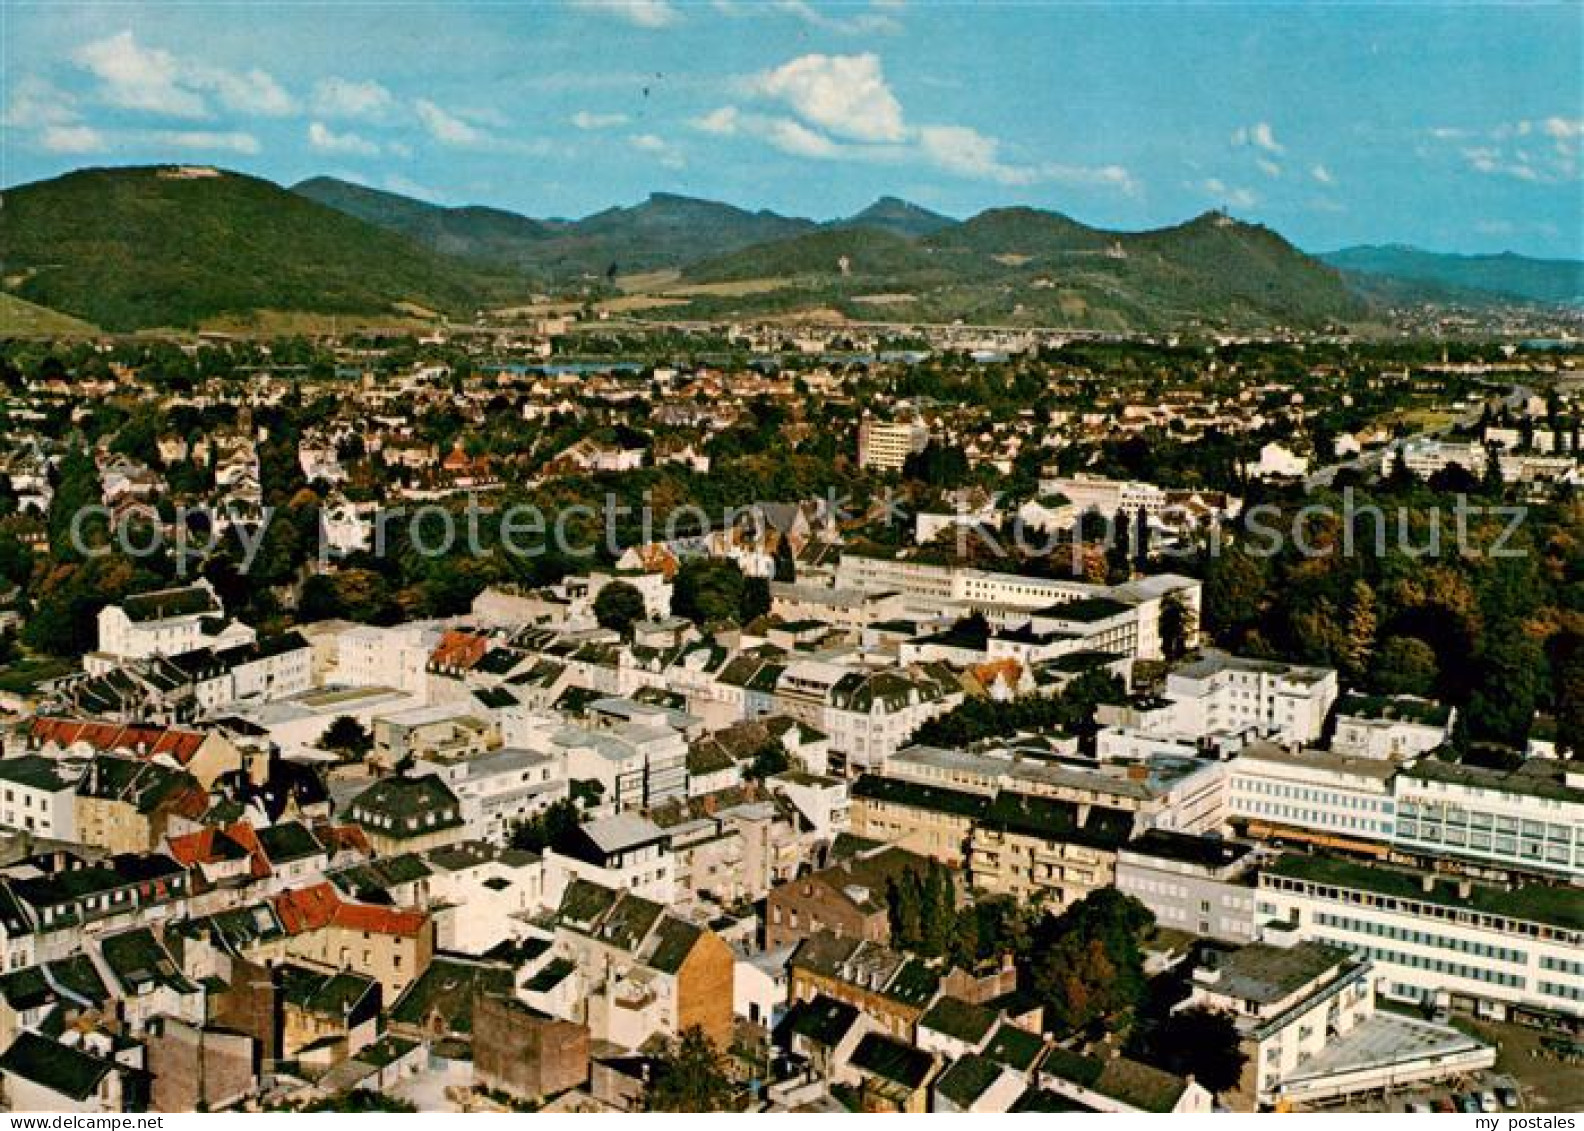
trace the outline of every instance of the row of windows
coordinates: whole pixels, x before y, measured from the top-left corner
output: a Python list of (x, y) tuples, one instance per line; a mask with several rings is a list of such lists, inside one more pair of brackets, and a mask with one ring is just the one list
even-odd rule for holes
[[(1497, 835), (1493, 838), (1489, 832), (1474, 831), (1470, 832), (1456, 827), (1420, 822), (1398, 818), (1398, 840), (1415, 841), (1495, 854), (1503, 857), (1537, 861), (1542, 859), (1560, 865), (1567, 865), (1570, 857), (1568, 845), (1555, 843), (1543, 844), (1535, 840), (1516, 841), (1512, 836)], [(1584, 864), (1584, 843), (1578, 853), (1580, 861)]]
[(1359, 810), (1370, 812), (1393, 812), (1393, 802), (1389, 799), (1378, 799), (1338, 793), (1334, 790), (1283, 785), (1258, 779), (1251, 780), (1245, 777), (1235, 777), (1233, 789), (1246, 792), (1325, 804), (1329, 807)]
[(1494, 830), (1501, 833), (1514, 834), (1521, 833), (1525, 837), (1538, 839), (1543, 838), (1565, 843), (1572, 839), (1572, 830), (1566, 825), (1519, 819), (1485, 812), (1418, 804), (1411, 800), (1403, 799), (1399, 810), (1404, 816), (1417, 818), (1430, 823), (1444, 823), (1448, 826), (1465, 826), (1479, 830)]
[(1540, 981), (1537, 986), (1542, 994), (1575, 1001), (1584, 1002), (1584, 985), (1577, 984), (1567, 985), (1545, 981)]
[(1541, 957), (1540, 966), (1544, 970), (1584, 977), (1584, 962), (1556, 958), (1548, 955)]
[(1430, 946), (1522, 965), (1528, 962), (1528, 954), (1515, 949), (1446, 936), (1424, 931), (1402, 928), (1382, 923), (1321, 912), (1316, 914), (1316, 921), (1322, 925), (1423, 946)]
[(1519, 976), (1445, 960), (1420, 956), (1335, 938), (1322, 940), (1349, 947), (1379, 961), (1440, 974), (1521, 990), (1526, 987), (1526, 979)]
[(1242, 802), (1234, 807), (1238, 813), (1248, 815), (1272, 817), (1305, 826), (1338, 829), (1346, 829), (1389, 836), (1391, 825), (1386, 821), (1348, 815), (1339, 815), (1328, 809), (1314, 809), (1263, 801)]

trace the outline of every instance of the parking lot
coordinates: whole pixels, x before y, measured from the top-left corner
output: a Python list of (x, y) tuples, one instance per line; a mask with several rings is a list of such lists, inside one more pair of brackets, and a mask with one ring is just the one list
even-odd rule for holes
[(1473, 1111), (1509, 1113), (1529, 1109), (1521, 1082), (1500, 1071), (1479, 1073), (1434, 1085), (1419, 1086), (1357, 1096), (1347, 1101), (1303, 1110), (1382, 1113), (1425, 1112), (1464, 1112), (1471, 1103)]

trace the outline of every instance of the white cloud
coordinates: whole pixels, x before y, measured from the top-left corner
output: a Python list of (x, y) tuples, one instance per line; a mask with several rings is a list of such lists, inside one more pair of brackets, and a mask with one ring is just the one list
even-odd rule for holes
[(918, 132), (920, 148), (925, 156), (938, 166), (948, 171), (971, 177), (994, 180), (1007, 184), (1027, 184), (1033, 179), (1032, 170), (1002, 164), (999, 158), (999, 142), (969, 127), (961, 126), (939, 125), (921, 127)]
[(1267, 122), (1262, 121), (1246, 127), (1240, 127), (1232, 133), (1231, 141), (1234, 146), (1251, 146), (1279, 156), (1285, 154), (1286, 148), (1276, 140), (1272, 126)]
[(12, 88), (9, 99), (0, 118), (0, 124), (10, 128), (24, 129), (66, 125), (81, 119), (72, 96), (36, 76), (23, 76)]
[(215, 68), (197, 67), (191, 69), (190, 80), (192, 84), (213, 92), (225, 108), (237, 113), (266, 116), (282, 116), (294, 113), (297, 109), (295, 100), (266, 72), (256, 68), (240, 73), (229, 72)]
[(1543, 132), (1554, 139), (1563, 140), (1577, 139), (1584, 135), (1584, 118), (1567, 119), (1559, 116), (1546, 119), (1540, 127)]
[(1224, 204), (1240, 208), (1251, 208), (1259, 202), (1259, 197), (1253, 191), (1246, 188), (1231, 186), (1216, 178), (1210, 178), (1200, 183), (1200, 188), (1206, 193), (1217, 198)]
[(763, 121), (764, 133), (770, 144), (783, 152), (796, 156), (826, 159), (842, 156), (843, 148), (831, 139), (793, 120), (784, 118), (773, 118)]
[(1117, 189), (1131, 195), (1141, 188), (1125, 168), (1115, 165), (1089, 166), (1054, 163), (1019, 163), (1004, 158), (1000, 140), (963, 124), (937, 123), (912, 126), (906, 121), (902, 106), (885, 81), (879, 58), (872, 54), (837, 56), (810, 54), (740, 83), (743, 94), (763, 98), (788, 108), (795, 116), (749, 112), (732, 105), (719, 107), (689, 121), (693, 129), (720, 137), (755, 137), (781, 151), (797, 157), (892, 163), (925, 163), (956, 176), (1011, 185), (1059, 183), (1085, 187)]
[(313, 121), (308, 125), (307, 136), (310, 147), (319, 152), (355, 156), (374, 157), (381, 152), (379, 144), (351, 132), (336, 133), (319, 121)]
[(1310, 173), (1314, 180), (1322, 184), (1329, 186), (1336, 183), (1334, 176), (1324, 164), (1316, 163), (1310, 168)]
[(253, 135), (238, 131), (198, 131), (166, 130), (162, 131), (151, 131), (145, 136), (158, 145), (173, 148), (235, 153), (245, 155), (254, 155), (261, 152), (261, 145)]
[(444, 110), (431, 101), (420, 99), (415, 104), (415, 110), (423, 126), (435, 140), (447, 145), (460, 146), (481, 146), (492, 140), (487, 132), (470, 124), (459, 117)]
[(207, 105), (200, 94), (182, 85), (179, 64), (173, 56), (164, 50), (145, 48), (138, 43), (129, 29), (112, 36), (84, 45), (73, 53), (73, 60), (100, 80), (102, 97), (111, 104), (126, 109), (160, 113), (178, 117), (199, 118), (207, 115)]
[(893, 5), (876, 4), (868, 11), (861, 11), (847, 17), (833, 16), (817, 8), (806, 0), (772, 0), (772, 5), (775, 9), (796, 17), (811, 27), (847, 35), (900, 32), (901, 23), (883, 10)]
[(733, 136), (738, 130), (742, 116), (739, 110), (732, 106), (723, 106), (691, 120), (690, 125), (697, 130), (719, 136)]
[(57, 153), (82, 154), (102, 151), (107, 148), (107, 138), (98, 130), (86, 125), (49, 125), (42, 129), (38, 137), (39, 144), (45, 149)]
[(353, 80), (339, 77), (333, 77), (319, 81), (314, 87), (312, 103), (316, 112), (325, 117), (368, 119), (376, 120), (386, 117), (394, 110), (395, 102), (391, 92), (378, 82)]
[(637, 27), (655, 29), (669, 26), (680, 20), (680, 12), (667, 0), (574, 0), (574, 6), (588, 10), (606, 12)]
[(901, 105), (884, 79), (879, 58), (871, 53), (842, 56), (815, 54), (804, 55), (757, 77), (753, 85), (758, 92), (782, 102), (807, 123), (817, 126), (838, 137), (868, 142), (900, 142), (906, 135)]
[(637, 150), (655, 156), (663, 167), (674, 169), (683, 167), (685, 161), (680, 151), (666, 140), (652, 133), (632, 135), (628, 142)]
[(588, 111), (579, 111), (572, 116), (571, 123), (577, 128), (583, 130), (597, 130), (614, 128), (626, 125), (630, 120), (628, 115), (621, 113), (600, 113)]
[(1282, 174), (1282, 167), (1277, 163), (1266, 158), (1260, 157), (1255, 159), (1255, 164), (1258, 169), (1266, 175), (1272, 178), (1279, 178)]
[[(1579, 179), (1579, 140), (1584, 137), (1584, 119), (1554, 116), (1537, 121), (1525, 120), (1479, 129), (1440, 127), (1428, 131), (1428, 137), (1437, 142), (1456, 143), (1454, 153), (1470, 169), (1483, 175), (1505, 177), (1536, 184), (1568, 183)], [(1434, 151), (1426, 150), (1421, 156), (1431, 156)]]
[(74, 62), (99, 80), (99, 98), (118, 108), (192, 119), (211, 116), (207, 96), (212, 95), (226, 109), (236, 113), (265, 116), (283, 116), (297, 111), (296, 101), (269, 73), (257, 68), (239, 72), (199, 63), (184, 62), (166, 50), (142, 45), (129, 29), (82, 46), (71, 55)]
[(383, 180), (383, 187), (390, 191), (436, 203), (445, 203), (446, 197), (437, 190), (398, 174), (387, 174)]

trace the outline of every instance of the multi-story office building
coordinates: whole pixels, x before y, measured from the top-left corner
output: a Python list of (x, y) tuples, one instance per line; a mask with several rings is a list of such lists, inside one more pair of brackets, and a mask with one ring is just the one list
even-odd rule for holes
[(1292, 751), (1262, 740), (1246, 746), (1229, 764), (1228, 814), (1231, 822), (1250, 836), (1320, 844), (1378, 856), (1387, 856), (1394, 831), (1395, 804), (1391, 782), (1398, 769), (1393, 763), (1317, 750)]
[(1470, 871), (1531, 873), (1579, 882), (1584, 879), (1584, 771), (1551, 759), (1529, 759), (1516, 770), (1504, 771), (1425, 758), (1398, 773), (1394, 785), (1397, 814), (1395, 845), (1400, 852), (1424, 857), (1455, 859)]
[(1448, 877), (1318, 856), (1290, 855), (1261, 871), (1257, 895), (1257, 927), (1266, 936), (1290, 933), (1299, 938), (1348, 947), (1374, 960), (1380, 993), (1393, 999), (1466, 1009), (1487, 1017), (1567, 1018), (1575, 1026), (1584, 1020), (1584, 916), (1577, 888), (1535, 885), (1506, 889)]

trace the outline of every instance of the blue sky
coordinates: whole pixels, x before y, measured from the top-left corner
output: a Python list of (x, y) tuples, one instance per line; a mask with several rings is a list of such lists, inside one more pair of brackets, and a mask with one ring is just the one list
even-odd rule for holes
[(663, 189), (820, 218), (847, 214), (888, 193), (959, 216), (1006, 203), (1057, 209), (1088, 222), (1130, 229), (1171, 224), (1215, 206), (1271, 225), (1312, 251), (1365, 242), (1404, 241), (1439, 250), (1584, 255), (1584, 7), (1404, 4), (1120, 5), (1027, 2), (977, 6), (894, 0), (840, 4), (808, 0), (575, 0), (565, 3), (0, 3), (0, 182), (10, 186), (87, 165), (188, 161), (220, 164), (287, 183), (323, 172), (445, 203), (485, 203), (538, 215), (581, 215)]

